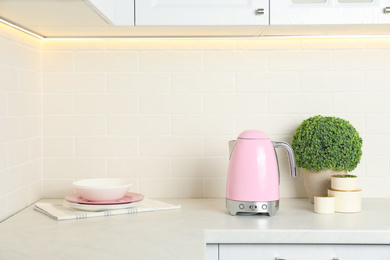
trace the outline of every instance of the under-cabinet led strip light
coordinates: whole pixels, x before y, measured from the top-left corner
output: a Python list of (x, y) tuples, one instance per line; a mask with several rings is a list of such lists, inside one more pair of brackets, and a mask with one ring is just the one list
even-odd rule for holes
[(19, 26), (5, 20), (1, 18), (0, 17), (0, 22), (16, 29), (33, 36), (40, 39), (43, 39), (46, 38), (42, 36), (32, 32)]
[(37, 34), (19, 26), (1, 18), (0, 17), (0, 22), (23, 32), (33, 36), (42, 40), (47, 40), (54, 39), (52, 40), (81, 39), (79, 40), (86, 39), (84, 40), (93, 39), (212, 39), (260, 39), (284, 39), (307, 38), (325, 39), (328, 38), (386, 38), (390, 37), (390, 34), (382, 35), (286, 35), (258, 36), (217, 36), (213, 37), (205, 36), (154, 36), (146, 37), (144, 36), (140, 37), (136, 36), (110, 37), (52, 37), (45, 37), (41, 35)]

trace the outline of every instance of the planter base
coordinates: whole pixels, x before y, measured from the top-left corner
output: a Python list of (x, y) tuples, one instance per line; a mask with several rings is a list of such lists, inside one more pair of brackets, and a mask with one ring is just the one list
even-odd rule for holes
[(304, 184), (309, 200), (313, 205), (314, 203), (314, 196), (327, 196), (328, 194), (328, 189), (331, 188), (331, 176), (336, 175), (346, 175), (347, 173), (346, 171), (342, 171), (326, 170), (319, 172), (314, 172), (316, 171), (302, 169)]

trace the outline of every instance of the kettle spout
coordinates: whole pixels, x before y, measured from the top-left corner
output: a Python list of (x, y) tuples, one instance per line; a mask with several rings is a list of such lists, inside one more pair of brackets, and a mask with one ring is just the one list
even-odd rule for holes
[(232, 140), (228, 142), (229, 146), (229, 160), (230, 160), (233, 150), (237, 142), (237, 140)]

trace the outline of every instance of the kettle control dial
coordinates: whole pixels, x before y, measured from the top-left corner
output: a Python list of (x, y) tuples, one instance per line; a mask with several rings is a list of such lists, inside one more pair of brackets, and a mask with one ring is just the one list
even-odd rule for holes
[(257, 208), (257, 206), (255, 205), (251, 205), (248, 207), (252, 210), (256, 210)]

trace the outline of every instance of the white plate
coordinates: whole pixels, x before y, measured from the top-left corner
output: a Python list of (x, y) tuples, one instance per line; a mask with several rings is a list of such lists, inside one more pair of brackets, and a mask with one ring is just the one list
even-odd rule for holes
[(122, 204), (104, 205), (93, 205), (74, 203), (70, 202), (66, 200), (65, 199), (65, 203), (70, 206), (76, 209), (87, 211), (103, 211), (120, 209), (124, 209), (134, 207), (139, 205), (142, 204), (143, 201), (134, 202)]

